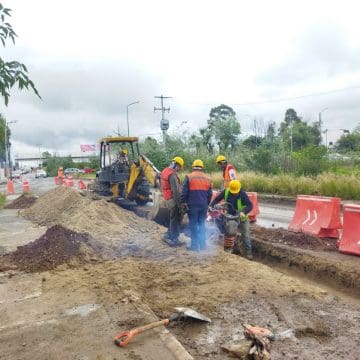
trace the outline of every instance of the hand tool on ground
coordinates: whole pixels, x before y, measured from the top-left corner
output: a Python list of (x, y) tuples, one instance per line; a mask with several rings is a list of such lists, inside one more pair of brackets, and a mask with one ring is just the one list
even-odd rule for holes
[(182, 320), (186, 318), (190, 318), (196, 320), (207, 322), (211, 322), (211, 319), (190, 308), (182, 307), (175, 307), (176, 313), (173, 314), (168, 318), (155, 322), (136, 328), (132, 329), (128, 331), (124, 331), (116, 335), (114, 339), (116, 345), (121, 347), (125, 347), (131, 340), (135, 336), (143, 332), (163, 325), (165, 326), (171, 323), (169, 322)]

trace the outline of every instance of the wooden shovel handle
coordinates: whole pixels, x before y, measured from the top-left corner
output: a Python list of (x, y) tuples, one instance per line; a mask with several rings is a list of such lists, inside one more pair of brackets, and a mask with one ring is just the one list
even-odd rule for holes
[(148, 324), (141, 327), (135, 328), (128, 331), (124, 331), (116, 335), (114, 339), (116, 345), (121, 346), (119, 347), (124, 347), (130, 342), (133, 337), (143, 332), (163, 325), (165, 326), (169, 324), (170, 320), (171, 319), (165, 319), (160, 321), (159, 321)]

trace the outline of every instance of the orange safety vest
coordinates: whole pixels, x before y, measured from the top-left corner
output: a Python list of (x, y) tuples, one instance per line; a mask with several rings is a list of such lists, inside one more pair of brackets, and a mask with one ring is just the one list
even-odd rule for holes
[(227, 165), (223, 172), (224, 184), (224, 188), (227, 188), (229, 185), (231, 180), (235, 180), (236, 178), (236, 172), (234, 178), (230, 177), (230, 173), (229, 173), (232, 168), (235, 172), (235, 168), (232, 165), (228, 164)]
[(211, 187), (211, 182), (209, 177), (202, 172), (200, 171), (193, 171), (193, 172), (187, 175), (189, 179), (189, 190), (192, 191), (197, 190), (208, 191)]
[(163, 196), (165, 200), (169, 200), (173, 198), (173, 194), (171, 188), (169, 180), (169, 178), (171, 174), (175, 174), (177, 178), (180, 187), (180, 180), (177, 175), (175, 170), (168, 167), (166, 167), (161, 173), (160, 177), (161, 181), (161, 185)]

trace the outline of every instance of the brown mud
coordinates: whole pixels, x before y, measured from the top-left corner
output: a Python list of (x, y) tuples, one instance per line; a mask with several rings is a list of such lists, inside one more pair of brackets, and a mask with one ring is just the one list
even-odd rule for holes
[(23, 209), (31, 207), (36, 201), (37, 199), (37, 197), (27, 194), (23, 194), (3, 208), (8, 209)]
[[(196, 359), (226, 359), (231, 357), (222, 351), (220, 346), (229, 343), (235, 343), (243, 338), (241, 324), (246, 323), (271, 328), (278, 336), (271, 349), (272, 359), (355, 359), (360, 352), (359, 338), (360, 334), (360, 302), (347, 303), (318, 285), (313, 284), (277, 271), (271, 267), (224, 252), (218, 242), (216, 233), (208, 238), (208, 251), (196, 253), (186, 251), (185, 247), (171, 248), (161, 241), (161, 235), (166, 231), (163, 227), (103, 200), (92, 201), (90, 194), (85, 196), (67, 188), (57, 188), (40, 197), (32, 207), (21, 212), (24, 216), (39, 224), (50, 226), (59, 225), (78, 233), (85, 233), (89, 235), (74, 235), (76, 239), (74, 246), (62, 247), (69, 257), (81, 258), (76, 264), (66, 261), (46, 275), (43, 291), (50, 293), (54, 291), (94, 291), (97, 296), (97, 302), (103, 305), (109, 313), (119, 303), (145, 303), (161, 318), (168, 317), (176, 306), (189, 306), (213, 319), (212, 324), (174, 323), (169, 328)], [(120, 331), (144, 324), (144, 319), (134, 312), (115, 315), (112, 319)], [(254, 250), (258, 258), (272, 249), (273, 242), (255, 239), (253, 247), (261, 249), (259, 243), (265, 244), (263, 250)], [(346, 273), (357, 273), (355, 261), (353, 266), (345, 270), (341, 278), (346, 278)], [(323, 261), (326, 270), (326, 260), (315, 255), (311, 262)], [(310, 254), (333, 254), (327, 251), (318, 250)], [(291, 335), (282, 339), (280, 335), (288, 330)], [(358, 282), (350, 282), (347, 286), (360, 287)], [(294, 249), (280, 243), (275, 245), (287, 249)], [(295, 249), (302, 254), (312, 250)], [(287, 252), (279, 250), (279, 259)], [(304, 246), (308, 246), (309, 239), (303, 239)], [(299, 263), (305, 263), (305, 258), (299, 257)], [(185, 243), (188, 239), (182, 235), (181, 240)], [(92, 254), (83, 258), (82, 246), (85, 254)]]
[(26, 272), (40, 272), (53, 269), (62, 264), (72, 264), (84, 262), (89, 256), (90, 252), (87, 244), (90, 237), (86, 234), (81, 234), (74, 232), (59, 225), (55, 225), (50, 228), (38, 239), (23, 246), (19, 246), (16, 251), (3, 255), (0, 259), (0, 270), (17, 269)]
[(329, 251), (333, 252), (338, 251), (337, 244), (337, 239), (329, 239), (331, 238), (321, 239), (316, 237), (308, 234), (302, 233), (297, 233), (288, 231), (282, 228), (271, 229), (262, 227), (254, 224), (251, 229), (253, 237), (260, 240), (268, 242), (281, 244), (298, 248), (311, 250), (322, 251)]

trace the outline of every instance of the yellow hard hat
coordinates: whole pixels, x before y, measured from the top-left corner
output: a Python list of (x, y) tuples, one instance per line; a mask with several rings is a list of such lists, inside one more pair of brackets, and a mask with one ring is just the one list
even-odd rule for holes
[(235, 194), (239, 192), (241, 188), (241, 184), (240, 181), (236, 180), (231, 180), (233, 181), (230, 181), (229, 185), (229, 189), (230, 193)]
[(221, 162), (226, 161), (226, 160), (225, 156), (221, 155), (219, 155), (218, 157), (217, 155), (216, 162), (217, 164)]
[(192, 165), (193, 169), (195, 167), (199, 167), (204, 168), (204, 165), (202, 160), (198, 159), (194, 160), (194, 161)]
[(128, 152), (129, 151), (125, 148), (121, 150), (122, 153), (127, 154)]
[(181, 168), (184, 166), (184, 160), (180, 157), (176, 156), (178, 157), (175, 157), (171, 160), (178, 164)]

